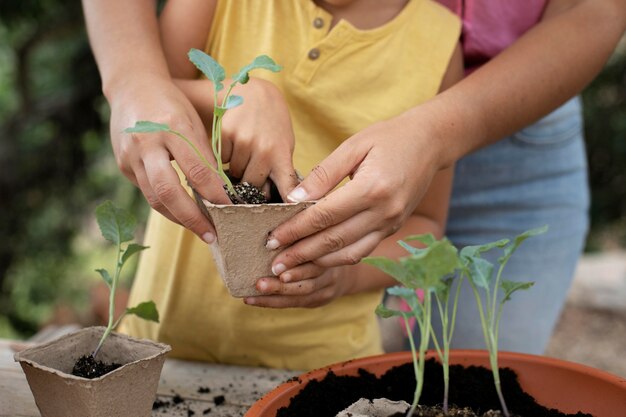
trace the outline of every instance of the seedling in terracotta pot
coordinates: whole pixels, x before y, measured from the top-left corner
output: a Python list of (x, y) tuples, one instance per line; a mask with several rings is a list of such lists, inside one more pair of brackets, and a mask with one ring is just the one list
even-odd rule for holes
[[(464, 273), (468, 278), (475, 297), (482, 326), (486, 347), (489, 353), (490, 363), (494, 379), (495, 386), (504, 416), (510, 416), (501, 388), (498, 364), (498, 347), (499, 325), (504, 304), (509, 300), (514, 292), (531, 288), (535, 284), (531, 282), (520, 282), (505, 280), (502, 277), (503, 270), (515, 251), (527, 238), (547, 232), (547, 225), (521, 233), (511, 243), (508, 238), (482, 245), (465, 247), (460, 252), (460, 257), (464, 267)], [(494, 281), (493, 276), (495, 265), (483, 258), (482, 254), (495, 248), (502, 248), (504, 253), (497, 261), (499, 265)], [(502, 290), (504, 296), (498, 301), (497, 290)], [(480, 293), (481, 289), (484, 294), (484, 302)]]
[[(211, 133), (211, 147), (216, 163), (215, 167), (204, 157), (193, 143), (181, 133), (172, 129), (168, 125), (149, 121), (139, 121), (132, 127), (125, 129), (124, 132), (131, 133), (168, 132), (178, 137), (186, 142), (205, 165), (214, 172), (223, 180), (227, 193), (234, 204), (241, 203), (265, 203), (265, 197), (261, 191), (246, 183), (234, 185), (224, 169), (222, 159), (222, 133), (221, 129), (223, 116), (228, 110), (243, 104), (243, 97), (231, 94), (233, 88), (238, 84), (246, 84), (249, 80), (249, 72), (255, 69), (266, 69), (276, 73), (282, 68), (274, 62), (269, 56), (265, 55), (258, 56), (249, 64), (243, 67), (231, 77), (231, 81), (220, 104), (217, 94), (224, 88), (225, 70), (216, 60), (202, 51), (192, 48), (188, 54), (189, 60), (212, 82), (214, 103)], [(248, 198), (246, 194), (254, 194)]]
[[(431, 334), (436, 342), (431, 322), (432, 312), (432, 300), (434, 295), (444, 326), (444, 352), (436, 345), (444, 366), (444, 375), (445, 387), (444, 402), (447, 412), (448, 372), (447, 368), (449, 344), (451, 337), (458, 295), (455, 299), (451, 323), (452, 327), (448, 330), (448, 309), (450, 290), (454, 272), (461, 267), (456, 248), (446, 239), (436, 240), (431, 234), (408, 236), (406, 240), (420, 241), (426, 248), (416, 248), (402, 241), (398, 243), (409, 252), (409, 256), (400, 258), (398, 262), (385, 257), (364, 257), (363, 262), (373, 265), (396, 279), (403, 285), (387, 289), (388, 294), (401, 297), (409, 306), (410, 312), (389, 309), (382, 304), (377, 307), (376, 313), (382, 317), (400, 316), (404, 321), (411, 349), (416, 380), (416, 388), (412, 404), (406, 416), (412, 416), (418, 405), (424, 381), (425, 353), (428, 347)], [(417, 355), (409, 321), (410, 318), (415, 318), (420, 332), (419, 350)], [(419, 300), (417, 290), (423, 290), (423, 300)]]
[(133, 240), (136, 222), (135, 218), (127, 211), (117, 207), (110, 201), (105, 201), (96, 208), (96, 218), (103, 237), (116, 246), (116, 261), (113, 276), (105, 269), (96, 269), (109, 288), (109, 315), (108, 324), (95, 349), (90, 355), (85, 355), (78, 359), (71, 374), (88, 378), (98, 377), (119, 367), (117, 364), (106, 365), (96, 359), (98, 353), (108, 337), (126, 315), (135, 315), (143, 319), (153, 321), (158, 323), (159, 317), (155, 303), (151, 301), (143, 302), (134, 307), (128, 308), (115, 320), (114, 314), (115, 296), (123, 267), (133, 255), (148, 248), (134, 243), (130, 243), (123, 247), (123, 243)]

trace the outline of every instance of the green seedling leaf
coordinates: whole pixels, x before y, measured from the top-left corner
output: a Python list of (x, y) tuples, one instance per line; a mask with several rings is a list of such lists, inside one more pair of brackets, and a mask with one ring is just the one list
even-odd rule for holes
[(126, 128), (124, 131), (126, 133), (144, 133), (161, 132), (163, 131), (168, 132), (171, 130), (168, 125), (149, 121), (137, 121), (133, 127)]
[(228, 109), (231, 109), (240, 105), (243, 104), (243, 97), (235, 95), (230, 95), (232, 96), (228, 96), (225, 106), (217, 106), (217, 104), (214, 108), (215, 116), (219, 117), (223, 116)]
[(363, 263), (371, 265), (379, 269), (385, 273), (391, 276), (402, 283), (406, 282), (407, 278), (407, 272), (400, 263), (388, 258), (384, 257), (367, 257), (362, 259)]
[(256, 57), (251, 64), (249, 64), (240, 69), (232, 78), (234, 83), (238, 82), (242, 84), (246, 84), (249, 80), (249, 72), (255, 69), (265, 69), (269, 70), (273, 72), (279, 72), (282, 68), (273, 61), (273, 59), (266, 55), (262, 55)]
[(421, 248), (417, 248), (412, 246), (404, 241), (400, 240), (396, 242), (410, 254), (419, 255), (427, 249)]
[(238, 106), (243, 104), (243, 97), (236, 95), (229, 95), (227, 99), (226, 103), (224, 107), (226, 109), (231, 109)]
[(207, 54), (197, 49), (193, 48), (187, 53), (190, 60), (214, 85), (215, 91), (219, 91), (223, 89), (223, 84), (222, 82), (225, 78), (225, 73), (224, 69), (217, 61)]
[(420, 301), (419, 300), (415, 290), (410, 288), (399, 286), (395, 286), (393, 287), (387, 288), (386, 292), (390, 295), (398, 297), (403, 299), (408, 305), (411, 310), (417, 314), (418, 311), (420, 311), (419, 306)]
[(146, 301), (148, 302), (143, 302), (134, 307), (126, 309), (126, 314), (130, 314), (135, 315), (143, 319), (159, 323), (159, 315), (155, 303), (152, 301)]
[(105, 281), (109, 288), (112, 286), (112, 279), (109, 273), (106, 269), (96, 269), (96, 270), (100, 275), (104, 281)]
[(460, 254), (462, 258), (467, 258), (478, 257), (482, 253), (487, 252), (496, 247), (501, 248), (509, 243), (509, 239), (501, 239), (497, 241), (481, 245), (467, 246), (461, 249)]
[(378, 316), (382, 318), (399, 317), (409, 318), (411, 316), (410, 312), (406, 312), (398, 310), (389, 309), (382, 303), (377, 306), (375, 312)]
[(508, 261), (508, 260), (519, 246), (527, 239), (531, 237), (539, 235), (544, 233), (548, 230), (548, 226), (544, 224), (544, 226), (533, 229), (526, 231), (519, 235), (515, 237), (513, 243), (505, 248), (504, 249), (504, 254), (498, 261), (501, 263)]
[(136, 222), (135, 218), (128, 212), (122, 209), (115, 207), (111, 201), (105, 201), (96, 208), (96, 218), (102, 234), (105, 239), (115, 244), (120, 244), (120, 243), (132, 240)]
[(490, 262), (482, 258), (478, 257), (473, 257), (468, 259), (469, 279), (478, 287), (486, 289), (489, 289), (494, 269), (494, 265)]
[(137, 244), (132, 243), (127, 246), (127, 247), (122, 256), (122, 264), (125, 264), (130, 257), (135, 254), (148, 248), (150, 248), (148, 246), (144, 246)]
[(427, 246), (428, 247), (432, 245), (437, 241), (433, 235), (429, 233), (427, 234), (412, 235), (405, 238), (405, 240), (410, 241), (417, 241), (421, 242)]
[(504, 294), (504, 298), (502, 299), (501, 304), (511, 299), (511, 295), (515, 292), (519, 290), (526, 290), (531, 288), (534, 284), (534, 282), (522, 282), (506, 280), (503, 280), (501, 284), (501, 288)]

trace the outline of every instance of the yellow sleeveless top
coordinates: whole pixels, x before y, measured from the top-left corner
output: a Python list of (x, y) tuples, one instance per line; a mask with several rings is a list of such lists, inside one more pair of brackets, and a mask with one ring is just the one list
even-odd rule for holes
[[(283, 91), (289, 106), (296, 138), (294, 161), (299, 172), (305, 175), (345, 139), (375, 122), (390, 118), (436, 95), (459, 36), (460, 23), (450, 12), (429, 0), (411, 0), (393, 20), (373, 30), (358, 30), (346, 21), (340, 21), (329, 31), (331, 15), (308, 0), (223, 0), (218, 3), (206, 50), (225, 67), (228, 77), (259, 54), (268, 54), (284, 69), (276, 74), (261, 70), (253, 71), (252, 76), (270, 80)], [(216, 271), (208, 246), (188, 231), (152, 211), (144, 243), (150, 247), (142, 256), (131, 294), (130, 305), (153, 299), (160, 310), (161, 321), (159, 325), (128, 317), (122, 330), (135, 336), (159, 340), (172, 345), (172, 356), (193, 360), (305, 370), (352, 358), (381, 353), (381, 340), (374, 311), (382, 296), (382, 291), (363, 293), (340, 298), (325, 306), (312, 309), (271, 309), (248, 306), (229, 295)]]

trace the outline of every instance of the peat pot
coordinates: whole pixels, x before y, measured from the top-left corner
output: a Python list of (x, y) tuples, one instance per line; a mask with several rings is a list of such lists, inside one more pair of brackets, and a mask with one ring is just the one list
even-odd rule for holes
[(120, 363), (121, 367), (98, 378), (90, 379), (75, 376), (71, 374), (74, 364), (78, 358), (93, 351), (97, 345), (104, 331), (104, 327), (89, 327), (61, 337), (55, 340), (29, 348), (15, 354), (14, 358), (22, 367), (42, 417), (151, 417), (152, 406), (155, 399), (161, 371), (165, 358), (165, 354), (171, 350), (170, 346), (148, 340), (142, 340), (111, 332), (96, 358), (106, 363)]
[(280, 249), (268, 250), (265, 246), (269, 233), (279, 225), (313, 204), (313, 202), (291, 203), (265, 204), (215, 205), (200, 199), (201, 207), (215, 228), (217, 236), (216, 241), (210, 247), (219, 272), (230, 294), (235, 297), (243, 297), (259, 295), (254, 283), (260, 278), (272, 276), (271, 264)]
[[(626, 413), (626, 379), (583, 365), (543, 356), (504, 352), (499, 352), (500, 368), (510, 368), (516, 372), (522, 389), (533, 397), (541, 405), (559, 410), (565, 413), (574, 413), (581, 411), (599, 417), (623, 417)], [(411, 362), (411, 352), (399, 352), (363, 358), (336, 364), (309, 372), (282, 384), (265, 395), (250, 408), (244, 417), (275, 417), (280, 408), (288, 406), (292, 397), (296, 396), (306, 385), (315, 380), (322, 380), (331, 369), (337, 376), (356, 376), (361, 368), (379, 376), (393, 367)], [(453, 350), (450, 354), (450, 363), (466, 367), (473, 365), (489, 367), (488, 352), (478, 350)], [(435, 352), (428, 352), (429, 358), (437, 357)], [(494, 390), (492, 381), (490, 386), (484, 388)], [(427, 374), (425, 384), (429, 383)]]

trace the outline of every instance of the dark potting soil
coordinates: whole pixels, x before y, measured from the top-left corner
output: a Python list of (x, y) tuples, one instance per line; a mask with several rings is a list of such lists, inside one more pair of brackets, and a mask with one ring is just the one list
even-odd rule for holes
[(233, 186), (239, 198), (238, 198), (224, 186), (228, 196), (233, 204), (262, 204), (267, 202), (267, 199), (261, 190), (254, 186), (246, 182), (241, 183), (233, 184)]
[[(291, 399), (289, 406), (278, 410), (277, 417), (332, 417), (360, 398), (387, 398), (391, 400), (403, 400), (411, 404), (416, 384), (412, 364), (408, 363), (391, 369), (380, 378), (360, 368), (358, 376), (339, 376), (331, 372), (322, 380), (309, 382), (301, 392)], [(479, 415), (490, 410), (500, 410), (500, 405), (494, 385), (491, 371), (484, 367), (451, 365), (450, 373), (449, 404), (461, 407), (470, 407)], [(509, 410), (512, 414), (524, 417), (593, 417), (589, 414), (580, 413), (574, 414), (565, 414), (553, 409), (549, 409), (536, 403), (533, 398), (522, 390), (514, 371), (508, 368), (501, 368), (500, 373), (502, 391)], [(437, 406), (443, 402), (443, 380), (441, 366), (436, 360), (432, 359), (426, 362), (424, 387), (420, 399), (420, 405)], [(433, 416), (438, 414), (421, 414), (425, 416)]]
[(229, 177), (233, 183), (233, 187), (237, 193), (239, 198), (231, 193), (225, 185), (224, 188), (228, 196), (233, 204), (253, 204), (276, 203), (284, 203), (277, 188), (273, 181), (269, 180), (270, 187), (269, 192), (269, 198), (257, 187), (246, 182), (240, 182), (240, 180), (229, 175)]
[(88, 355), (83, 355), (76, 361), (72, 370), (72, 375), (85, 378), (92, 379), (102, 376), (120, 367), (122, 365), (117, 363), (107, 364), (101, 361), (97, 360), (90, 354)]

